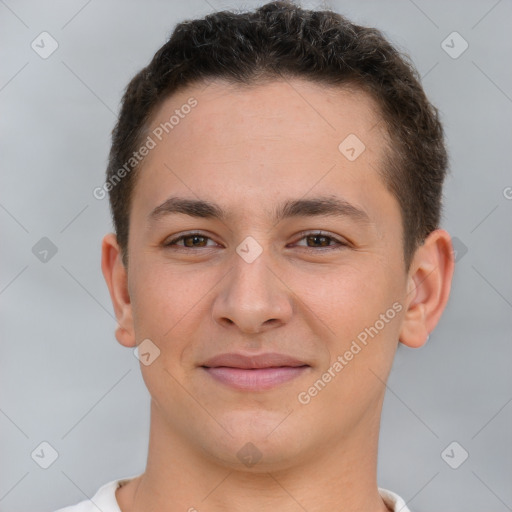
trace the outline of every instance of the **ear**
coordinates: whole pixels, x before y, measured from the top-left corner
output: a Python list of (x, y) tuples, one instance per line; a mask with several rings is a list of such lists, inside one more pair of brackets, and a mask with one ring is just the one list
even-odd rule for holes
[(436, 326), (448, 301), (454, 269), (454, 254), (450, 235), (444, 230), (439, 229), (430, 233), (421, 246), (417, 249), (412, 261), (408, 276), (408, 290), (406, 304), (406, 311), (400, 333), (400, 342), (412, 348), (417, 348), (424, 345), (429, 335)]
[(116, 338), (121, 345), (128, 347), (136, 347), (131, 304), (128, 288), (127, 270), (122, 260), (122, 254), (115, 235), (111, 233), (103, 237), (102, 246), (102, 254), (101, 265), (103, 274), (110, 293), (111, 298), (118, 325), (115, 332)]

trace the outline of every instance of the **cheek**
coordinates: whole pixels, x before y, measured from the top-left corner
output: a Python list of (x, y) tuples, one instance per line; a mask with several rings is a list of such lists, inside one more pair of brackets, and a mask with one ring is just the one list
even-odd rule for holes
[(375, 258), (362, 256), (357, 265), (342, 265), (320, 272), (303, 272), (298, 280), (299, 273), (294, 277), (290, 276), (294, 292), (331, 328), (337, 336), (342, 335), (345, 329), (349, 329), (373, 318), (377, 312), (393, 293), (384, 268), (377, 262)]
[(183, 382), (185, 370), (184, 359), (194, 344), (194, 327), (198, 324), (192, 319), (199, 314), (206, 314), (201, 309), (202, 303), (199, 296), (198, 290), (204, 294), (209, 287), (201, 286), (193, 272), (183, 272), (176, 268), (172, 270), (169, 265), (139, 261), (133, 276), (133, 287), (132, 306), (135, 334), (138, 343), (148, 338), (156, 345), (158, 356), (148, 365), (140, 364), (142, 376), (153, 399), (165, 409), (172, 409), (183, 406), (184, 399), (179, 382)]
[(131, 298), (135, 332), (138, 338), (143, 337), (160, 341), (173, 327), (183, 315), (183, 311), (186, 307), (186, 301), (184, 296), (182, 282), (168, 270), (159, 266), (141, 262), (134, 262), (135, 271), (133, 275), (133, 290)]
[[(381, 360), (383, 355), (387, 356), (394, 350), (395, 340), (399, 332), (401, 304), (398, 302), (401, 296), (399, 282), (390, 278), (392, 271), (389, 267), (373, 258), (370, 265), (354, 267), (346, 267), (330, 274), (326, 281), (308, 294), (303, 291), (303, 296), (310, 307), (329, 329), (329, 351), (331, 355), (331, 361), (348, 350), (358, 351), (354, 359), (367, 362)], [(361, 348), (360, 352), (352, 342), (358, 343)]]
[(145, 261), (139, 263), (133, 277), (133, 285), (132, 307), (135, 333), (138, 341), (147, 338), (151, 339), (161, 350), (161, 361), (174, 367), (180, 364), (185, 352), (191, 350), (198, 338), (197, 331), (200, 327), (200, 321), (207, 318), (211, 291), (222, 274), (211, 270), (198, 271), (191, 266), (179, 266), (156, 262)]

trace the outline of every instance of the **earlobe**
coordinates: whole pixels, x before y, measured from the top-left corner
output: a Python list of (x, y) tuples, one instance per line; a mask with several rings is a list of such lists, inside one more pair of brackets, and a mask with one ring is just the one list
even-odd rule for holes
[(133, 347), (136, 345), (135, 340), (131, 302), (128, 289), (128, 280), (127, 271), (122, 261), (121, 251), (114, 233), (109, 233), (103, 239), (101, 265), (103, 274), (108, 287), (118, 325), (115, 332), (116, 338), (121, 345), (128, 347)]
[(412, 348), (418, 348), (425, 344), (430, 334), (437, 324), (448, 301), (454, 269), (454, 255), (450, 235), (444, 230), (439, 229), (430, 233), (421, 246), (417, 250), (412, 261), (408, 279), (408, 292), (406, 298), (406, 310), (400, 333), (400, 342)]

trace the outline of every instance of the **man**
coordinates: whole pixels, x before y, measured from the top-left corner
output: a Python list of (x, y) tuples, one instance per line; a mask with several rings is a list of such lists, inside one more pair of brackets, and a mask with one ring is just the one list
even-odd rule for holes
[(376, 475), (379, 424), (386, 383), (398, 343), (420, 348), (435, 327), (448, 300), (454, 265), (450, 235), (439, 227), (442, 185), (448, 163), (436, 109), (428, 102), (413, 68), (376, 30), (357, 26), (336, 13), (307, 11), (286, 2), (274, 2), (246, 14), (220, 12), (178, 25), (170, 39), (128, 86), (113, 138), (105, 190), (109, 192), (116, 233), (103, 238), (102, 267), (118, 322), (116, 338), (125, 347), (138, 347), (142, 374), (152, 398), (149, 450), (145, 473), (106, 483), (91, 500), (61, 510), (66, 512), (233, 511), (408, 511), (407, 505), (396, 493), (377, 487)]

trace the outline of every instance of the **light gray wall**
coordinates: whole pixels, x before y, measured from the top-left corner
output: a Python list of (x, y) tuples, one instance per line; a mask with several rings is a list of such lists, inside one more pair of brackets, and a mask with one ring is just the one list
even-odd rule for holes
[[(1, 161), (0, 211), (1, 233), (0, 298), (2, 303), (0, 393), (0, 510), (13, 512), (31, 510), (47, 511), (88, 498), (106, 481), (140, 473), (144, 470), (148, 437), (149, 398), (134, 355), (115, 341), (113, 312), (99, 266), (101, 236), (110, 229), (107, 201), (94, 199), (92, 189), (102, 184), (110, 136), (123, 89), (134, 73), (147, 63), (177, 22), (225, 7), (253, 7), (263, 2), (196, 0), (185, 2), (106, 0), (108, 1), (0, 1), (0, 43)], [(467, 1), (385, 0), (324, 3), (362, 24), (377, 26), (414, 58), (428, 95), (443, 113), (453, 171), (446, 184), (444, 226), (456, 238), (459, 249), (451, 298), (440, 323), (423, 349), (400, 348), (389, 383), (382, 423), (378, 484), (400, 493), (413, 511), (512, 511), (511, 382), (512, 232), (511, 118), (512, 111), (511, 0)], [(454, 440), (470, 455), (460, 467), (452, 470), (440, 454)], [(58, 459), (45, 471), (30, 456), (44, 440), (58, 452)], [(440, 45), (455, 30), (470, 46), (457, 58), (452, 58)], [(45, 60), (30, 47), (35, 39), (40, 53), (51, 50), (51, 40), (36, 37), (45, 30), (58, 42), (58, 49)], [(452, 36), (447, 41), (452, 55), (462, 48), (463, 41)], [(450, 463), (459, 463), (461, 448), (455, 448)], [(40, 239), (47, 237), (58, 251), (52, 256), (52, 247)], [(305, 7), (320, 7), (320, 2), (302, 2)]]

